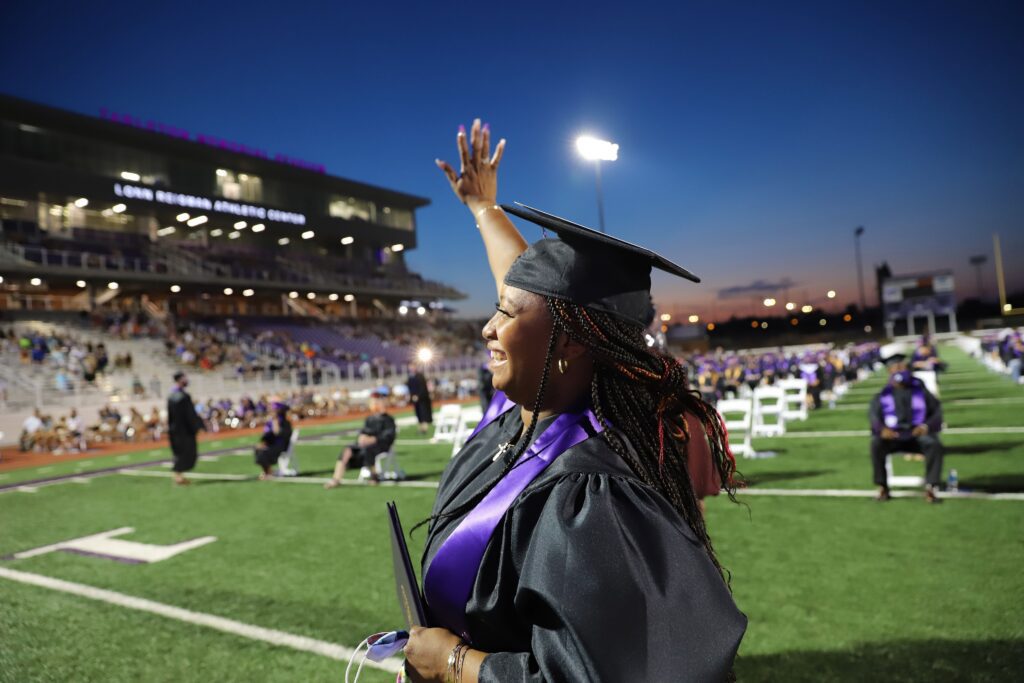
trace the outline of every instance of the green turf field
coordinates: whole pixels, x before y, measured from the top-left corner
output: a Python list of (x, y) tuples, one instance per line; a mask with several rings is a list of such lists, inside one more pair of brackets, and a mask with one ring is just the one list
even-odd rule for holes
[[(866, 498), (740, 495), (741, 506), (719, 497), (708, 502), (708, 522), (721, 559), (731, 572), (735, 599), (751, 620), (736, 667), (740, 681), (876, 681), (1015, 680), (1024, 672), (1024, 621), (1017, 615), (1024, 596), (1024, 500), (958, 499), (933, 507), (914, 497), (879, 505)], [(408, 427), (396, 447), (401, 465), (420, 487), (348, 486), (325, 492), (317, 481), (257, 482), (250, 456), (224, 454), (199, 465), (197, 473), (254, 477), (198, 480), (192, 488), (173, 488), (160, 465), (24, 491), (0, 492), (0, 556), (121, 527), (135, 528), (124, 540), (171, 545), (198, 536), (216, 536), (217, 541), (154, 564), (128, 564), (61, 552), (0, 561), (0, 568), (63, 580), (350, 648), (370, 632), (398, 625), (384, 512), (384, 501), (397, 500), (407, 527), (427, 515), (435, 491), (424, 484), (438, 479), (450, 449), (426, 444)], [(269, 644), (168, 617), (14, 581), (0, 574), (0, 681), (341, 681), (344, 665), (332, 657)], [(962, 489), (993, 493), (1024, 492), (1024, 390), (992, 374), (953, 348), (944, 348), (951, 371), (940, 380), (948, 433), (946, 467), (958, 469)], [(754, 440), (756, 449), (776, 451), (777, 457), (739, 462), (751, 489), (872, 489), (866, 436), (807, 436), (816, 432), (865, 430), (867, 403), (884, 381), (877, 376), (855, 387), (834, 409), (818, 411), (784, 437)], [(304, 429), (298, 455), (303, 476), (327, 477), (350, 423)], [(103, 458), (0, 474), (0, 485), (167, 458), (159, 449), (114, 460)], [(205, 453), (252, 445), (250, 437), (207, 443)], [(896, 474), (921, 474), (922, 463), (898, 460)], [(1018, 428), (1004, 433), (955, 433), (958, 428)], [(362, 681), (394, 680), (382, 671), (364, 671)], [(416, 559), (423, 534), (411, 540)]]

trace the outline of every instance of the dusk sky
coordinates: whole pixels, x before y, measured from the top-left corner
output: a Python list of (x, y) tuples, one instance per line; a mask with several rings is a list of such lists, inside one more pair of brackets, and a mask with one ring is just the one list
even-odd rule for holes
[[(873, 264), (886, 259), (897, 274), (952, 267), (960, 300), (977, 294), (970, 255), (989, 254), (984, 287), (994, 295), (991, 233), (1000, 233), (1012, 286), (1024, 287), (1024, 4), (1018, 2), (592, 3), (451, 3), (201, 3), (56, 3), (4, 2), (5, 39), (0, 43), (0, 92), (96, 116), (102, 107), (325, 164), (329, 173), (426, 197), (433, 203), (418, 213), (419, 248), (406, 256), (413, 269), (471, 294), (459, 313), (485, 314), (495, 299), (483, 251), (471, 217), (452, 195), (433, 158), (455, 161), (456, 126), (478, 115), (509, 143), (501, 171), (499, 200), (522, 202), (597, 227), (593, 166), (577, 157), (572, 142), (583, 131), (620, 143), (620, 158), (602, 167), (608, 232), (655, 249), (702, 277), (701, 285), (656, 277), (654, 295), (659, 308), (679, 315), (745, 313), (766, 296), (783, 297), (782, 289), (723, 299), (723, 289), (790, 280), (789, 299), (822, 304), (827, 288), (839, 290), (836, 307), (857, 301), (852, 230), (864, 224), (863, 251), (869, 302), (873, 302)], [(522, 224), (528, 240), (540, 233)]]

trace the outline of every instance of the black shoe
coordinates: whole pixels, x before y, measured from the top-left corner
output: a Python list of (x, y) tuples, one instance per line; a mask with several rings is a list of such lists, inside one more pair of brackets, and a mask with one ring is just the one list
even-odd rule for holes
[(930, 487), (926, 487), (925, 494), (925, 501), (930, 504), (940, 504), (944, 501), (938, 497), (935, 487)]
[(877, 502), (886, 502), (892, 499), (889, 489), (885, 487), (882, 487), (879, 492), (876, 496), (874, 500)]

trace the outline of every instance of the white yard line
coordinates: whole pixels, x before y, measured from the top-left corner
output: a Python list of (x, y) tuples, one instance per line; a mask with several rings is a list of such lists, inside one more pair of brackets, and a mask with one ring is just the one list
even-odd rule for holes
[[(961, 405), (995, 405), (1024, 403), (1024, 397), (1006, 397), (1002, 398), (955, 399), (942, 401), (942, 406)], [(842, 403), (829, 410), (867, 410), (870, 404), (868, 403)]]
[[(737, 496), (752, 495), (806, 497), (847, 497), (872, 498), (877, 495), (877, 491), (873, 490), (849, 489), (780, 489), (758, 488), (746, 488), (737, 492)], [(980, 492), (959, 492), (955, 494), (945, 493), (939, 493), (941, 499), (963, 499), (1017, 501), (1024, 501), (1024, 493), (997, 493), (993, 494)], [(892, 496), (898, 498), (912, 498), (925, 496), (922, 490), (889, 490)]]
[[(156, 615), (186, 623), (206, 627), (226, 633), (278, 646), (319, 655), (347, 663), (354, 653), (353, 649), (342, 645), (272, 629), (261, 627), (214, 615), (185, 609), (162, 603), (117, 592), (31, 573), (0, 567), (0, 578), (70, 594), (101, 602)], [(400, 660), (392, 658), (379, 663), (367, 660), (367, 666), (396, 674), (401, 666)]]
[[(190, 478), (198, 479), (231, 481), (256, 480), (256, 475), (220, 474), (189, 472), (186, 476)], [(266, 481), (273, 483), (315, 484), (322, 485), (331, 479), (327, 477), (309, 477), (297, 476), (295, 477), (274, 477)], [(378, 485), (383, 487), (428, 488), (434, 489), (438, 488), (438, 483), (429, 481), (381, 481)], [(167, 472), (148, 470), (132, 470), (124, 469), (116, 473), (129, 476), (168, 478), (174, 475)], [(346, 480), (341, 481), (343, 486), (373, 486), (368, 481)]]
[[(862, 437), (871, 436), (871, 431), (866, 430), (841, 430), (806, 432), (790, 431), (783, 435), (772, 437), (757, 437), (760, 438), (778, 439), (795, 438), (826, 438), (849, 437)], [(948, 434), (952, 435), (965, 434), (983, 435), (988, 434), (1017, 434), (1024, 433), (1024, 427), (978, 427), (946, 428), (939, 434)]]

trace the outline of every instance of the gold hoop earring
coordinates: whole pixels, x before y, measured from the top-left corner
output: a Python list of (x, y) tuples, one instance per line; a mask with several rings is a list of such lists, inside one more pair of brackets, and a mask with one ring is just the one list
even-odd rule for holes
[(557, 364), (558, 370), (560, 374), (565, 374), (569, 366), (568, 360), (564, 359), (558, 359)]

